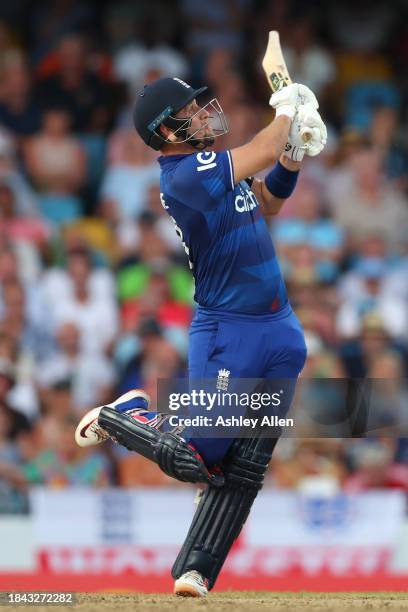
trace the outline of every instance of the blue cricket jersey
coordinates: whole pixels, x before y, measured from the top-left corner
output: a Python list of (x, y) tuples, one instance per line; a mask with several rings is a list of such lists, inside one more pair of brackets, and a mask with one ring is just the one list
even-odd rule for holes
[(232, 160), (229, 151), (217, 152), (210, 151), (183, 155), (160, 156), (158, 160), (161, 166), (161, 203), (172, 218), (185, 249), (195, 280), (195, 300), (202, 307), (242, 313), (265, 313), (278, 312), (289, 305), (285, 287), (268, 227), (259, 208), (259, 204), (247, 181), (234, 184)]

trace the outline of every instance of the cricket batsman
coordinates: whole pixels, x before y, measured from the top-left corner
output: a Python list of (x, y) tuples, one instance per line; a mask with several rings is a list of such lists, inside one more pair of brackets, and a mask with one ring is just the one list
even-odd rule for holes
[[(214, 139), (228, 131), (226, 119), (217, 98), (200, 106), (200, 98), (207, 88), (194, 89), (179, 78), (162, 78), (145, 86), (135, 105), (134, 118), (136, 130), (147, 145), (160, 152), (162, 205), (171, 217), (185, 249), (195, 281), (195, 297), (198, 307), (190, 329), (189, 379), (216, 379), (220, 371), (229, 371), (231, 378), (297, 379), (306, 359), (306, 348), (302, 328), (290, 305), (266, 220), (277, 213), (295, 188), (303, 155), (318, 155), (325, 145), (327, 134), (314, 93), (304, 85), (290, 84), (272, 95), (269, 103), (276, 111), (275, 119), (244, 145), (231, 150), (213, 151)], [(188, 533), (172, 569), (176, 595), (203, 597), (213, 587), (231, 547), (241, 530), (263, 481), (277, 438), (257, 435), (251, 438), (211, 438), (183, 432), (183, 437), (157, 428), (159, 416), (149, 412), (149, 398), (145, 392), (136, 389), (128, 392), (110, 405), (91, 409), (78, 424), (76, 439), (81, 446), (96, 445), (109, 437), (155, 462), (166, 474), (185, 482), (206, 484)], [(306, 126), (312, 137), (306, 144), (300, 135)], [(267, 168), (263, 181), (252, 177)]]

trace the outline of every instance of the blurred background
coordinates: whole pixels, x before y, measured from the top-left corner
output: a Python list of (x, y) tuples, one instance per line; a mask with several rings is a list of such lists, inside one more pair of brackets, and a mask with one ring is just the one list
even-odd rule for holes
[[(131, 118), (132, 105), (143, 84), (162, 76), (178, 76), (197, 86), (206, 83), (227, 114), (231, 132), (217, 143), (222, 150), (243, 144), (272, 119), (261, 62), (270, 28), (279, 30), (291, 79), (306, 84), (316, 92), (329, 132), (327, 148), (318, 158), (306, 158), (296, 192), (270, 226), (293, 305), (306, 331), (308, 358), (303, 376), (320, 378), (353, 377), (404, 379), (408, 365), (408, 221), (407, 6), (404, 1), (316, 0), (307, 3), (287, 0), (223, 0), (41, 1), (15, 0), (0, 6), (0, 514), (29, 516), (38, 506), (30, 497), (39, 486), (49, 492), (87, 487), (100, 495), (112, 485), (133, 492), (141, 487), (173, 487), (175, 496), (182, 487), (141, 458), (109, 443), (90, 451), (77, 448), (72, 437), (77, 422), (86, 409), (109, 401), (130, 388), (142, 387), (154, 397), (157, 377), (184, 376), (189, 324), (194, 313), (193, 286), (183, 248), (160, 202), (158, 154), (145, 146), (134, 131)], [(285, 440), (277, 447), (266, 485), (276, 492), (312, 490), (353, 493), (395, 489), (408, 492), (408, 444), (406, 439), (373, 437), (362, 440)], [(397, 391), (383, 400), (402, 409), (407, 408)]]

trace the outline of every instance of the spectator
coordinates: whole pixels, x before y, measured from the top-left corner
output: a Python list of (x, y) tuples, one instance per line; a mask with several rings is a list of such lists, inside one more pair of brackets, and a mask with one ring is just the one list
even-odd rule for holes
[(132, 453), (129, 453), (118, 460), (118, 482), (119, 486), (127, 488), (143, 487), (146, 486), (151, 487), (164, 486), (168, 487), (173, 486), (178, 483), (174, 479), (170, 478), (153, 463), (140, 455)]
[(287, 42), (283, 45), (283, 53), (289, 73), (293, 82), (297, 82), (302, 83), (310, 87), (315, 93), (319, 100), (324, 100), (325, 89), (333, 82), (336, 76), (336, 66), (330, 54), (318, 44), (313, 27), (312, 18), (303, 16), (302, 18), (294, 21), (288, 30)]
[[(344, 400), (337, 391), (343, 377), (369, 378), (374, 394), (370, 425), (378, 437), (369, 441), (325, 440), (281, 441), (273, 458), (269, 482), (302, 490), (337, 491), (346, 479), (349, 491), (395, 486), (406, 491), (407, 441), (378, 439), (379, 427), (392, 432), (405, 419), (407, 395), (400, 381), (408, 373), (408, 228), (406, 117), (400, 110), (407, 50), (403, 18), (392, 3), (373, 6), (366, 0), (330, 4), (317, 18), (310, 7), (294, 16), (289, 2), (167, 0), (105, 3), (98, 13), (94, 3), (71, 1), (34, 3), (24, 26), (15, 7), (6, 9), (13, 18), (13, 30), (0, 19), (0, 385), (0, 511), (27, 511), (27, 487), (33, 484), (56, 486), (118, 484), (125, 486), (170, 484), (157, 468), (148, 469), (138, 456), (108, 445), (100, 452), (77, 451), (72, 438), (73, 426), (84, 409), (110, 401), (117, 393), (139, 385), (148, 389), (155, 410), (157, 377), (185, 376), (188, 325), (193, 312), (193, 286), (183, 245), (161, 202), (157, 153), (145, 146), (134, 131), (131, 109), (142, 83), (166, 74), (209, 85), (209, 97), (219, 97), (232, 130), (216, 145), (224, 149), (239, 146), (271, 120), (266, 82), (260, 65), (269, 29), (279, 29), (291, 78), (309, 84), (317, 93), (323, 118), (329, 123), (329, 142), (322, 155), (304, 160), (297, 190), (271, 224), (291, 300), (304, 328), (309, 355), (301, 377), (312, 392), (302, 395), (301, 413), (310, 404), (313, 419), (300, 421), (302, 435), (315, 435), (316, 416), (324, 428), (344, 412)], [(325, 386), (320, 379), (340, 379)]]
[(42, 426), (38, 424), (36, 432), (37, 440), (36, 446), (39, 451), (23, 465), (22, 471), (28, 483), (35, 485), (43, 485), (51, 487), (60, 488), (65, 486), (84, 485), (99, 487), (108, 485), (110, 481), (110, 474), (109, 463), (103, 453), (90, 449), (84, 452), (75, 443), (74, 436), (76, 420), (66, 416), (62, 421), (54, 420), (53, 424), (51, 441), (47, 441), (47, 434), (45, 430), (46, 421), (44, 420)]
[[(219, 86), (214, 92), (214, 95), (218, 100), (228, 117), (236, 107), (250, 103), (248, 93), (246, 92), (244, 80), (242, 78), (237, 72), (231, 72), (226, 74)], [(252, 108), (252, 112), (256, 115), (256, 109)]]
[(398, 114), (395, 108), (383, 106), (375, 110), (370, 128), (370, 139), (374, 149), (378, 151), (383, 161), (383, 167), (387, 179), (392, 180), (397, 187), (401, 189), (406, 189), (407, 185), (408, 163), (408, 158), (407, 149), (404, 145), (403, 140), (398, 133)]
[(395, 351), (383, 351), (385, 352), (373, 355), (368, 372), (368, 376), (373, 382), (373, 392), (371, 398), (367, 426), (367, 430), (373, 434), (388, 433), (388, 435), (397, 434), (407, 430), (408, 420), (406, 412), (406, 394), (404, 391), (404, 365), (401, 355)]
[(185, 335), (192, 318), (191, 306), (173, 297), (171, 291), (170, 282), (171, 278), (175, 287), (177, 282), (175, 276), (177, 269), (166, 271), (153, 269), (143, 291), (138, 297), (124, 301), (121, 311), (123, 329), (128, 330), (135, 329), (142, 320), (148, 317), (156, 319), (163, 328), (167, 339), (179, 349), (181, 353), (185, 354), (187, 347), (185, 340)]
[(21, 138), (33, 135), (40, 129), (41, 121), (41, 113), (39, 104), (33, 94), (29, 70), (26, 58), (19, 52), (8, 52), (2, 63), (2, 93), (0, 97), (0, 125), (13, 133), (16, 137)]
[(380, 316), (388, 333), (393, 338), (407, 340), (408, 320), (408, 305), (393, 295), (385, 294), (381, 291), (382, 282), (386, 272), (386, 264), (379, 258), (366, 258), (361, 260), (356, 268), (355, 277), (357, 288), (353, 295), (345, 298), (340, 306), (337, 317), (337, 325), (339, 333), (344, 339), (359, 335), (363, 316), (373, 311)]
[(14, 53), (20, 50), (20, 46), (16, 36), (16, 32), (3, 17), (0, 21), (0, 66), (6, 62), (9, 55), (14, 52)]
[(295, 267), (291, 278), (288, 279), (288, 288), (300, 320), (305, 330), (312, 331), (329, 346), (336, 346), (338, 339), (335, 323), (338, 301), (331, 288), (317, 282), (317, 279), (310, 272), (310, 268), (300, 266), (298, 271)]
[[(336, 200), (338, 194), (346, 193), (352, 189), (353, 185), (353, 177), (350, 168), (350, 161), (354, 155), (367, 149), (369, 145), (368, 139), (364, 134), (352, 129), (343, 129), (340, 134), (337, 143), (335, 143), (335, 152), (331, 157), (331, 162), (328, 166), (324, 167), (319, 177), (319, 184), (322, 190), (323, 197), (329, 205)], [(319, 162), (319, 155), (315, 162)], [(312, 164), (316, 160), (312, 159)]]
[(376, 355), (386, 354), (391, 351), (398, 351), (401, 356), (406, 359), (406, 349), (400, 340), (394, 341), (387, 332), (384, 321), (377, 313), (368, 313), (362, 318), (360, 334), (356, 340), (343, 343), (341, 347), (341, 352), (344, 364), (348, 375), (353, 378), (363, 378), (367, 376), (372, 366), (372, 362)]
[[(151, 155), (142, 150), (141, 141), (135, 133), (131, 135), (122, 135), (120, 149), (116, 154), (116, 162), (107, 168), (101, 187), (101, 198), (100, 207), (102, 215), (109, 221), (115, 225), (123, 222), (127, 223), (130, 219), (135, 218), (141, 214), (145, 208), (148, 191), (151, 185), (155, 184), (159, 181), (160, 167)], [(119, 134), (116, 134), (116, 142), (118, 145)], [(111, 152), (114, 147), (113, 141)]]
[(391, 263), (386, 258), (387, 254), (386, 245), (384, 237), (373, 234), (363, 238), (356, 251), (353, 258), (350, 270), (343, 275), (339, 282), (337, 287), (341, 300), (352, 302), (363, 299), (368, 296), (369, 293), (366, 282), (366, 277), (378, 277), (379, 281), (379, 292), (383, 298), (388, 296), (384, 289), (388, 273), (392, 268)]
[(223, 46), (216, 46), (208, 51), (205, 62), (203, 80), (210, 88), (211, 92), (218, 91), (222, 86), (224, 79), (233, 73), (237, 71), (236, 58), (233, 51)]
[(33, 247), (37, 246), (40, 248), (45, 245), (49, 237), (50, 232), (48, 227), (41, 219), (36, 216), (32, 217), (18, 213), (18, 207), (15, 194), (12, 188), (5, 182), (0, 182), (0, 232), (4, 232), (12, 243), (30, 243)]
[(289, 269), (300, 245), (307, 245), (313, 250), (314, 268), (319, 279), (328, 282), (332, 281), (336, 278), (339, 271), (339, 265), (342, 257), (344, 244), (344, 235), (342, 227), (324, 215), (318, 191), (313, 185), (304, 182), (291, 199), (292, 209), (295, 216), (288, 219), (276, 219), (273, 228), (273, 236), (281, 254), (288, 263)]
[(305, 479), (318, 476), (334, 480), (334, 483), (341, 484), (345, 476), (345, 470), (343, 458), (343, 451), (340, 443), (336, 440), (313, 439), (305, 440), (300, 441), (290, 440), (290, 444), (286, 444), (284, 453), (275, 453), (272, 461), (273, 473), (272, 471), (273, 482), (276, 486), (284, 488), (300, 488)]
[(391, 269), (384, 280), (384, 292), (388, 294), (393, 295), (403, 300), (408, 304), (408, 254), (404, 258), (397, 262), (395, 266)]
[(394, 455), (394, 450), (392, 445), (379, 441), (369, 441), (356, 448), (355, 458), (356, 472), (347, 479), (344, 486), (346, 492), (351, 493), (374, 489), (399, 489), (404, 491), (408, 491), (408, 466), (395, 463), (393, 459)]
[(24, 423), (23, 427), (18, 433), (18, 424), (21, 419), (18, 414), (2, 403), (0, 407), (0, 514), (7, 514), (24, 513), (28, 512), (27, 483), (20, 469), (22, 459), (16, 439), (19, 436), (23, 436), (24, 427), (28, 428), (28, 424)]
[(17, 210), (18, 214), (30, 216), (34, 216), (38, 214), (38, 209), (36, 197), (25, 176), (20, 172), (16, 155), (16, 149), (15, 142), (10, 136), (3, 132), (0, 132), (0, 180), (11, 188), (15, 196)]
[(238, 0), (238, 2), (229, 1), (222, 3), (212, 0), (203, 3), (198, 0), (182, 0), (180, 9), (183, 19), (187, 22), (187, 26), (184, 30), (186, 39), (186, 47), (192, 55), (199, 55), (217, 47), (230, 49), (236, 53), (241, 52), (244, 42), (243, 30), (245, 25), (246, 13), (251, 8), (252, 0)]
[(55, 3), (51, 0), (47, 0), (36, 7), (36, 11), (30, 14), (30, 38), (32, 41), (32, 48), (31, 55), (36, 63), (40, 60), (40, 68), (44, 64), (48, 67), (49, 62), (53, 66), (55, 61), (58, 61), (58, 55), (55, 59), (52, 53), (55, 46), (61, 38), (71, 32), (81, 32), (94, 25), (97, 18), (94, 5), (86, 0), (80, 3), (73, 0), (69, 0), (59, 3)]
[(369, 148), (353, 155), (350, 161), (349, 171), (352, 182), (341, 191), (329, 193), (330, 202), (335, 220), (346, 229), (353, 247), (364, 235), (375, 233), (384, 235), (387, 242), (387, 246), (393, 253), (398, 252), (405, 234), (405, 229), (408, 225), (408, 208), (407, 203), (403, 196), (391, 186), (389, 182), (384, 179), (381, 169), (381, 159), (378, 153)]
[(304, 368), (301, 373), (302, 378), (309, 379), (333, 378), (335, 379), (344, 377), (344, 370), (338, 357), (334, 351), (325, 346), (321, 339), (317, 334), (311, 331), (306, 331), (305, 335), (305, 339), (308, 353), (308, 357)]
[(112, 271), (105, 267), (96, 265), (94, 254), (90, 249), (86, 240), (82, 235), (75, 232), (68, 231), (64, 234), (63, 255), (63, 265), (59, 267), (49, 267), (45, 272), (42, 279), (41, 289), (44, 294), (44, 299), (51, 303), (60, 301), (71, 297), (74, 290), (72, 272), (75, 267), (75, 262), (82, 260), (89, 269), (88, 286), (91, 295), (96, 299), (114, 301), (116, 292), (115, 281)]
[(43, 129), (28, 142), (25, 148), (25, 161), (28, 173), (39, 191), (39, 202), (41, 213), (50, 223), (60, 224), (70, 222), (78, 218), (81, 214), (82, 204), (77, 194), (84, 185), (86, 173), (86, 159), (83, 148), (78, 140), (69, 133), (70, 118), (68, 112), (62, 108), (50, 108), (43, 113)]
[(183, 364), (176, 350), (164, 337), (163, 331), (156, 319), (147, 318), (139, 324), (138, 335), (140, 342), (140, 349), (138, 353), (130, 359), (124, 368), (118, 386), (118, 390), (123, 393), (133, 388), (141, 387), (147, 390), (152, 399), (152, 405), (155, 405), (156, 393), (157, 392), (156, 385), (157, 377), (164, 378), (168, 378), (175, 376), (183, 370)]
[(385, 54), (380, 52), (380, 47), (391, 33), (393, 26), (398, 18), (398, 10), (396, 5), (389, 6), (384, 3), (376, 4), (375, 8), (367, 10), (368, 4), (367, 0), (363, 0), (357, 4), (349, 0), (341, 5), (330, 4), (327, 13), (329, 27), (332, 35), (339, 44), (337, 55), (338, 76), (336, 87), (338, 100), (345, 100), (345, 121), (346, 125), (363, 131), (367, 130), (370, 124), (375, 106), (380, 105), (390, 105), (397, 106), (399, 102), (397, 90), (392, 82), (392, 62)]
[(41, 295), (34, 286), (25, 286), (17, 279), (11, 279), (1, 284), (0, 317), (2, 329), (10, 335), (18, 345), (23, 358), (29, 361), (46, 354), (52, 346), (52, 327), (51, 322), (45, 310)]
[(72, 194), (77, 192), (84, 183), (85, 175), (85, 158), (84, 153), (78, 141), (69, 133), (70, 127), (70, 114), (62, 107), (48, 108), (43, 114), (42, 132), (32, 138), (26, 147), (25, 158), (27, 169), (32, 180), (40, 191), (47, 193), (64, 194)]
[[(119, 284), (121, 284), (122, 270), (122, 264), (125, 269), (136, 261), (139, 269), (148, 266), (166, 267), (171, 251), (168, 239), (166, 240), (159, 224), (159, 220), (157, 215), (149, 211), (146, 211), (140, 215), (137, 223), (133, 224), (130, 223), (121, 225), (118, 230), (118, 238), (120, 242), (121, 254), (121, 271), (119, 274)], [(185, 263), (185, 254), (183, 250), (182, 256)]]
[(66, 34), (61, 38), (57, 48), (57, 55), (58, 69), (54, 75), (40, 81), (36, 90), (36, 99), (43, 101), (48, 106), (69, 108), (72, 119), (72, 128), (74, 132), (85, 133), (90, 132), (105, 133), (110, 123), (111, 113), (109, 106), (110, 89), (108, 84), (103, 82), (94, 72), (87, 67), (87, 52), (84, 38), (77, 34)]
[(74, 409), (78, 412), (83, 412), (90, 407), (108, 403), (112, 399), (115, 374), (112, 364), (102, 352), (85, 352), (80, 349), (80, 333), (78, 328), (75, 324), (67, 322), (61, 325), (57, 331), (57, 352), (44, 361), (38, 364), (37, 368), (36, 377), (42, 391), (43, 396), (59, 382), (67, 381)]
[(110, 276), (108, 272), (94, 270), (89, 252), (82, 250), (73, 250), (68, 255), (67, 266), (66, 270), (55, 270), (45, 275), (42, 285), (42, 290), (49, 307), (49, 316), (57, 327), (66, 322), (76, 323), (80, 331), (82, 349), (88, 351), (104, 351), (109, 349), (117, 331), (117, 308), (113, 297), (111, 293)]
[(254, 108), (253, 104), (245, 103), (234, 100), (234, 104), (228, 109), (228, 122), (233, 127), (223, 138), (222, 146), (225, 148), (231, 149), (242, 145), (250, 140), (261, 128), (261, 116)]
[(126, 83), (130, 93), (134, 99), (139, 94), (147, 80), (146, 76), (151, 70), (159, 72), (161, 76), (168, 77), (176, 75), (183, 79), (187, 78), (189, 71), (188, 63), (181, 53), (167, 44), (164, 40), (157, 39), (157, 32), (153, 24), (148, 23), (148, 29), (143, 31), (143, 38), (134, 39), (121, 47), (116, 51), (113, 57), (113, 70), (117, 79)]

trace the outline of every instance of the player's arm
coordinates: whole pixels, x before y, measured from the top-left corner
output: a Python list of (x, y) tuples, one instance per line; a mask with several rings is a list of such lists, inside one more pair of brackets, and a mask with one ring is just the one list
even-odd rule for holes
[(231, 150), (231, 155), (235, 184), (249, 176), (253, 175), (273, 165), (281, 156), (288, 141), (290, 129), (300, 100), (299, 84), (291, 84), (271, 96), (270, 104), (276, 111), (275, 119), (265, 128), (256, 134), (251, 141), (244, 145)]
[[(262, 211), (265, 217), (276, 215), (280, 210), (284, 202), (292, 193), (296, 186), (300, 166), (300, 162), (305, 154), (312, 156), (318, 155), (324, 148), (327, 138), (327, 130), (317, 110), (309, 104), (298, 106), (297, 114), (291, 126), (288, 141), (284, 152), (279, 161), (266, 176), (263, 181), (253, 182), (252, 189), (260, 204)], [(311, 135), (306, 147), (303, 141), (301, 135), (305, 127)]]
[(248, 143), (242, 146), (230, 150), (234, 174), (234, 181), (236, 185), (242, 180), (257, 173), (274, 164), (280, 157), (287, 142), (292, 121), (291, 117), (284, 115), (280, 115), (273, 120), (267, 127), (262, 130)]
[[(277, 215), (281, 209), (287, 197), (278, 197), (270, 192), (266, 185), (264, 180), (256, 179), (255, 177), (251, 188), (259, 203), (263, 215), (266, 217)], [(282, 155), (279, 160), (281, 165), (291, 173), (296, 174), (296, 179), (300, 168), (300, 162), (293, 161), (286, 156)]]
[[(247, 177), (255, 174), (269, 167), (279, 160), (289, 139), (292, 123), (302, 100), (311, 100), (310, 107), (317, 108), (318, 104), (313, 92), (303, 85), (294, 83), (284, 87), (272, 95), (269, 103), (276, 111), (275, 119), (265, 128), (255, 135), (249, 143), (231, 150), (231, 156), (233, 168), (234, 180), (235, 185)], [(305, 145), (300, 131), (298, 135), (299, 142), (295, 143), (297, 150)], [(301, 129), (307, 127), (297, 123)]]

